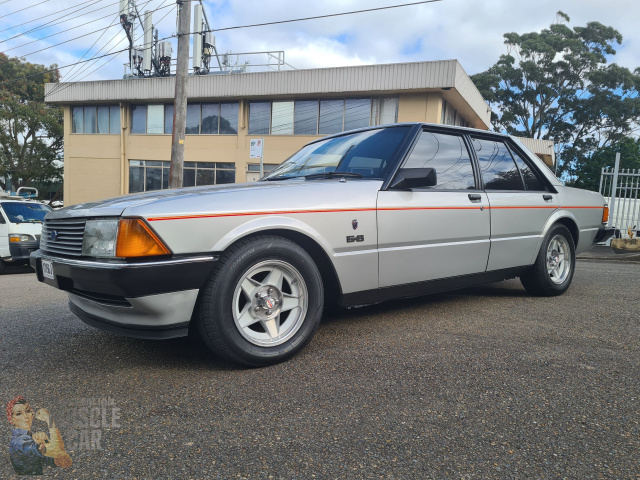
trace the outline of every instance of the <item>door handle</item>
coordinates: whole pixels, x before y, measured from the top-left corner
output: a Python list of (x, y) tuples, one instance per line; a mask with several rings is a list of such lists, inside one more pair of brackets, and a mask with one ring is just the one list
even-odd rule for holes
[(471, 202), (477, 203), (481, 201), (481, 195), (479, 194), (468, 194), (468, 197)]
[(543, 195), (543, 199), (546, 201), (551, 201), (553, 199), (552, 195)]

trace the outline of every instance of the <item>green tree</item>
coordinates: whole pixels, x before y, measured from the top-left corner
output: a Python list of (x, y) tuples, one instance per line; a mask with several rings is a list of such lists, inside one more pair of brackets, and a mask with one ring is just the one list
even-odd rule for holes
[(12, 186), (16, 189), (21, 186), (34, 186), (44, 188), (62, 181), (63, 117), (62, 108), (44, 104), (44, 83), (55, 83), (59, 82), (59, 73), (55, 65), (48, 67), (29, 63), (19, 58), (10, 58), (0, 52), (0, 187), (6, 189), (6, 179), (11, 178)]
[(602, 168), (607, 167), (614, 168), (616, 153), (620, 153), (621, 157), (619, 169), (629, 169), (640, 170), (640, 139), (636, 139), (627, 137), (614, 145), (609, 145), (599, 149), (590, 156), (584, 157), (576, 167), (578, 174), (572, 182), (573, 186), (590, 190), (598, 191), (600, 184), (600, 179)]
[(558, 12), (558, 21), (542, 31), (522, 34), (508, 33), (504, 35), (508, 54), (501, 55), (497, 63), (487, 70), (472, 77), (479, 90), (492, 106), (492, 122), (494, 129), (518, 136), (554, 140), (559, 148), (557, 173), (571, 183), (577, 178), (585, 179), (582, 169), (589, 163), (587, 159), (602, 149), (609, 147), (631, 135), (640, 118), (640, 67), (633, 71), (615, 64), (608, 64), (608, 60), (616, 54), (614, 45), (622, 42), (622, 35), (614, 28), (590, 21), (585, 27), (568, 27), (569, 17), (562, 12)]

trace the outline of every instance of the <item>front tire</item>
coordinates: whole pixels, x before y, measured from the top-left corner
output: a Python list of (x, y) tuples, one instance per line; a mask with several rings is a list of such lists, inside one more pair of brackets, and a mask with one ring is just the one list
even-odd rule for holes
[(563, 294), (570, 286), (575, 270), (575, 248), (572, 235), (564, 225), (559, 224), (552, 227), (545, 237), (535, 262), (533, 266), (524, 274), (520, 278), (522, 284), (529, 293), (541, 296), (555, 296)]
[(199, 333), (207, 346), (215, 353), (225, 359), (244, 366), (255, 367), (275, 364), (291, 358), (309, 343), (319, 324), (323, 309), (323, 286), (319, 271), (310, 255), (297, 244), (285, 238), (274, 236), (260, 236), (237, 242), (222, 255), (217, 266), (202, 291), (197, 320)]

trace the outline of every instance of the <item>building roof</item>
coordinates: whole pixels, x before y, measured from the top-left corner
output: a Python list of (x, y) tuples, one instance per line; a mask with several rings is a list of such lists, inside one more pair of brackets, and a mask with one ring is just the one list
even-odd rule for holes
[[(488, 127), (490, 123), (490, 111), (482, 96), (457, 60), (436, 61), (296, 70), (189, 76), (187, 94), (190, 99), (258, 98), (265, 97), (272, 98), (277, 96), (350, 95), (423, 92), (437, 91), (474, 125), (482, 124)], [(65, 104), (95, 102), (171, 101), (174, 97), (175, 87), (175, 77), (156, 77), (152, 78), (96, 81), (86, 82), (71, 82), (63, 89), (57, 84), (45, 84), (45, 101), (54, 104)]]

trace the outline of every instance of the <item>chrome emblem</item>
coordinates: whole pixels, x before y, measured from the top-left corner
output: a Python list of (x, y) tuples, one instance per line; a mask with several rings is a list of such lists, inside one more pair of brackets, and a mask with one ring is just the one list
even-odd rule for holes
[(353, 230), (356, 230), (358, 227), (358, 221), (359, 220), (356, 219), (352, 220), (352, 226)]
[(54, 241), (57, 240), (59, 234), (58, 231), (54, 230), (52, 230), (49, 234), (49, 236), (50, 240)]

